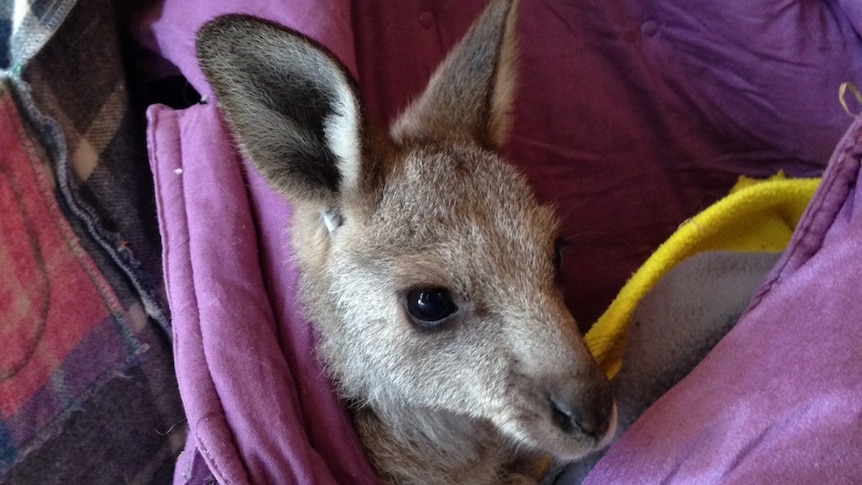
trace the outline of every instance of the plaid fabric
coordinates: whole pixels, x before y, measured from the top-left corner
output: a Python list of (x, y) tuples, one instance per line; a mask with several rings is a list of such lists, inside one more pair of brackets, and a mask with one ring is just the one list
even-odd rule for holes
[(132, 104), (124, 73), (124, 53), (114, 4), (109, 0), (17, 0), (0, 2), (0, 224), (0, 404), (0, 483), (167, 483), (171, 478), (176, 456), (184, 445), (184, 418), (173, 372), (168, 315), (163, 295), (159, 243), (152, 184), (146, 155), (144, 114)]
[(33, 57), (52, 36), (76, 2), (72, 1), (20, 1), (15, 0), (3, 2), (0, 6), (0, 60), (0, 67), (6, 68), (20, 69), (29, 59)]
[(88, 237), (98, 244), (132, 285), (148, 312), (169, 334), (169, 319), (161, 282), (160, 248), (152, 184), (146, 154), (144, 112), (132, 110), (123, 68), (124, 63), (117, 24), (117, 13), (111, 0), (20, 0), (4, 3), (6, 22), (11, 26), (5, 44), (10, 65), (5, 74), (14, 84), (27, 114), (44, 141), (53, 161), (64, 208), (70, 217), (81, 221)]
[[(48, 424), (85, 390), (89, 382), (101, 378), (95, 375), (76, 382), (67, 380), (63, 368), (86, 356), (87, 350), (94, 351), (107, 365), (99, 368), (111, 367), (128, 360), (139, 352), (139, 345), (131, 338), (126, 339), (122, 327), (109, 328), (125, 313), (94, 265), (81, 248), (55, 203), (45, 168), (25, 134), (8, 91), (4, 87), (0, 92), (0, 146), (4, 147), (0, 172), (3, 176), (3, 199), (0, 205), (0, 233), (2, 237), (2, 266), (0, 277), (4, 302), (9, 302), (1, 313), (4, 324), (0, 330), (6, 348), (0, 359), (0, 414), (5, 422), (0, 452), (3, 464), (14, 461), (15, 448), (32, 441), (36, 430)], [(75, 359), (71, 353), (84, 354)], [(51, 394), (49, 399), (40, 394)]]

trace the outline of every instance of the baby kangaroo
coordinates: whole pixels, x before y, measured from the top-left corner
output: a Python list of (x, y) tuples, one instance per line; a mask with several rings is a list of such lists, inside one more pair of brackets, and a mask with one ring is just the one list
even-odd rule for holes
[(292, 245), (299, 268), (302, 303), (318, 334), (318, 352), (352, 412), (361, 441), (382, 479), (391, 483), (451, 484), (536, 483), (506, 467), (520, 454), (545, 453), (561, 459), (576, 459), (608, 443), (617, 419), (609, 384), (589, 354), (564, 303), (557, 280), (557, 221), (551, 209), (539, 203), (523, 177), (494, 152), (506, 141), (514, 79), (516, 1), (494, 0), (430, 80), (427, 89), (386, 132), (366, 119), (348, 71), (325, 50), (304, 36), (262, 20), (236, 15), (218, 18), (198, 32), (197, 54), (240, 149), (258, 171), (293, 204)]

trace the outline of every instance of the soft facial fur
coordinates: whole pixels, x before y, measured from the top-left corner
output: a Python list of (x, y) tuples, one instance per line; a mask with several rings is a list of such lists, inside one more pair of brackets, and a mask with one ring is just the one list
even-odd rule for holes
[[(561, 459), (577, 459), (607, 443), (615, 430), (615, 408), (608, 383), (587, 351), (564, 304), (555, 268), (557, 223), (552, 211), (538, 202), (523, 177), (494, 152), (507, 137), (514, 73), (516, 2), (498, 0), (491, 5), (432, 77), (427, 90), (385, 133), (366, 119), (347, 71), (325, 50), (301, 35), (262, 20), (235, 15), (218, 18), (199, 31), (197, 54), (240, 149), (272, 186), (290, 199), (295, 209), (291, 231), (294, 254), (301, 271), (300, 292), (307, 314), (319, 334), (318, 351), (343, 398), (350, 403), (362, 442), (382, 478), (394, 483), (529, 483), (533, 480), (505, 468), (520, 453), (546, 453)], [(441, 288), (457, 309), (432, 325), (418, 324), (411, 298)]]

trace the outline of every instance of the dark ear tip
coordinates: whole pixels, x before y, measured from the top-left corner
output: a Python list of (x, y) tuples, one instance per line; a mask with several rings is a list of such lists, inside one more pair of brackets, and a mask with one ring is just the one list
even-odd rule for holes
[(196, 44), (200, 45), (202, 41), (206, 41), (210, 39), (218, 37), (222, 35), (232, 28), (232, 25), (242, 21), (243, 16), (236, 14), (229, 14), (213, 18), (208, 21), (197, 31), (196, 38)]
[(218, 16), (206, 22), (198, 31), (198, 37), (203, 33), (206, 35), (217, 35), (232, 30), (242, 30), (247, 27), (254, 26), (258, 26), (262, 24), (269, 25), (273, 25), (273, 23), (264, 19), (245, 14), (231, 13)]
[(195, 40), (196, 55), (199, 61), (205, 61), (211, 57), (210, 54), (214, 50), (219, 50), (219, 40), (225, 38), (232, 26), (238, 20), (236, 15), (227, 15), (214, 18), (203, 25), (196, 33)]
[(244, 38), (259, 32), (263, 29), (278, 29), (277, 24), (267, 20), (249, 15), (232, 13), (219, 16), (207, 21), (196, 33), (195, 40), (196, 54), (199, 60), (208, 58), (216, 51), (223, 51), (236, 44), (237, 38)]

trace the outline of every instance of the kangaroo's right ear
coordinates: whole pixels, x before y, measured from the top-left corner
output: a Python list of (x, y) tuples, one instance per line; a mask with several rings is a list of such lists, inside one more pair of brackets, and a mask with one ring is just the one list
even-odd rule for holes
[(360, 175), (362, 120), (355, 87), (347, 70), (325, 50), (306, 37), (264, 20), (241, 15), (227, 15), (210, 22), (198, 32), (196, 43), (198, 60), (218, 99), (219, 104), (241, 150), (275, 189), (288, 196), (330, 202), (340, 193), (356, 185)]

